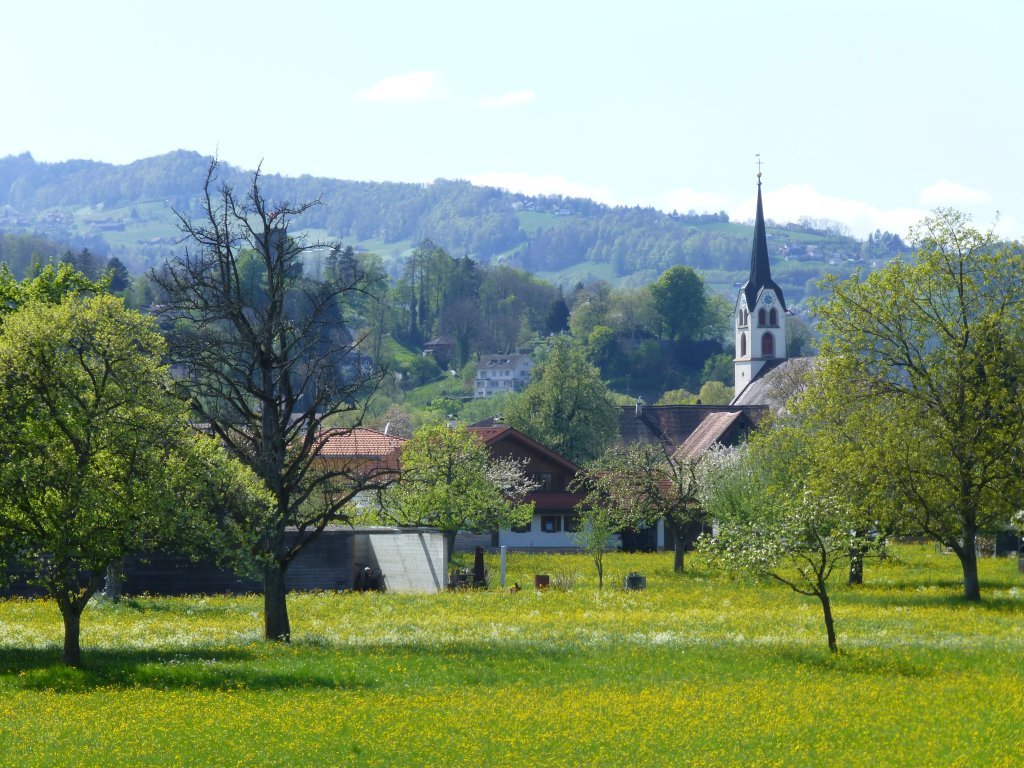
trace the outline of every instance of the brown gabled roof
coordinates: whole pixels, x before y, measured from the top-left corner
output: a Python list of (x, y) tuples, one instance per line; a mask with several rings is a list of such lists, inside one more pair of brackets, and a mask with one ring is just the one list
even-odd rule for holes
[(578, 465), (554, 451), (539, 443), (523, 433), (508, 425), (495, 425), (489, 420), (478, 425), (473, 425), (467, 428), (470, 433), (478, 436), (484, 443), (490, 447), (501, 441), (510, 439), (518, 442), (550, 460), (554, 463), (562, 465), (565, 470), (571, 474), (577, 473), (580, 469)]
[(683, 405), (651, 406), (644, 405), (639, 410), (632, 406), (624, 406), (620, 411), (618, 424), (619, 438), (624, 443), (649, 443), (660, 444), (669, 452), (674, 452), (693, 435), (710, 416), (717, 414), (743, 414), (753, 426), (768, 412), (767, 406)]
[(394, 451), (407, 441), (403, 438), (362, 427), (358, 427), (350, 430), (342, 429), (330, 430), (329, 434), (320, 451), (320, 456), (326, 458), (377, 458), (386, 456)]
[(496, 441), (500, 436), (512, 429), (509, 425), (502, 425), (500, 426), (488, 426), (484, 427), (470, 426), (466, 430), (475, 435), (481, 439), (484, 443), (489, 445)]
[(738, 422), (747, 418), (741, 411), (728, 411), (708, 414), (696, 429), (679, 446), (673, 454), (676, 459), (687, 460), (698, 458), (716, 443), (726, 444), (726, 433)]

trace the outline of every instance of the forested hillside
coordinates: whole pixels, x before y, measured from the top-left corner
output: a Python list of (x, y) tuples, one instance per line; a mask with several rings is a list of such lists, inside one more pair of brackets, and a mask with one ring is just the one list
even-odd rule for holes
[[(751, 227), (730, 222), (726, 213), (664, 213), (651, 208), (611, 207), (583, 199), (556, 196), (534, 197), (473, 185), (465, 181), (438, 180), (430, 184), (343, 181), (305, 175), (297, 178), (267, 175), (260, 182), (268, 197), (287, 200), (323, 200), (295, 223), (315, 235), (378, 253), (391, 275), (400, 275), (405, 257), (426, 238), (456, 257), (468, 256), (482, 264), (508, 264), (570, 285), (592, 275), (628, 285), (647, 284), (672, 265), (688, 265), (700, 271), (711, 288), (729, 293), (749, 265)], [(178, 151), (120, 166), (90, 161), (39, 163), (27, 154), (0, 159), (0, 232), (39, 235), (77, 251), (85, 248), (103, 257), (116, 256), (136, 274), (161, 263), (176, 246), (180, 235), (174, 210), (194, 215), (200, 211), (199, 193), (210, 159), (194, 152)], [(771, 228), (772, 248), (779, 254), (777, 279), (795, 304), (828, 268), (839, 272), (892, 256), (904, 247), (898, 237), (881, 232), (864, 244), (844, 234), (842, 225), (805, 223)], [(223, 180), (237, 187), (249, 183), (249, 172), (223, 164)], [(27, 260), (7, 260), (16, 275), (27, 266)]]

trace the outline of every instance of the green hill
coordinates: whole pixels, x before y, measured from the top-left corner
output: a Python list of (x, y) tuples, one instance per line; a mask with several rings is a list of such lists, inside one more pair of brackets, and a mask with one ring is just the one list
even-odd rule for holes
[[(651, 282), (666, 269), (680, 263), (701, 271), (712, 288), (728, 293), (746, 276), (753, 227), (728, 221), (726, 213), (668, 214), (649, 208), (611, 207), (586, 199), (518, 194), (456, 180), (438, 180), (430, 184), (348, 181), (308, 176), (293, 178), (269, 175), (262, 177), (263, 192), (274, 200), (322, 200), (296, 223), (317, 239), (337, 240), (381, 255), (392, 273), (398, 273), (402, 259), (415, 244), (429, 238), (457, 258), (467, 254), (482, 263), (506, 263), (566, 284), (601, 278), (621, 287)], [(99, 256), (117, 256), (135, 273), (159, 264), (178, 246), (177, 210), (192, 216), (201, 213), (199, 194), (211, 158), (181, 150), (120, 166), (90, 161), (39, 163), (27, 154), (0, 159), (0, 233), (37, 235), (72, 249), (87, 247)], [(845, 236), (790, 225), (769, 229), (772, 247), (778, 254), (778, 280), (794, 304), (825, 271), (847, 272), (898, 252), (903, 243), (884, 248)], [(221, 179), (239, 189), (246, 188), (252, 172), (222, 164)]]

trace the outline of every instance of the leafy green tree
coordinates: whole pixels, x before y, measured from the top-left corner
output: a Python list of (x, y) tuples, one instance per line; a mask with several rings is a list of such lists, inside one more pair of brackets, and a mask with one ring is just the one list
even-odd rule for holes
[(567, 331), (570, 314), (569, 308), (560, 289), (556, 299), (552, 301), (545, 318), (544, 331), (548, 334), (558, 334)]
[(108, 567), (126, 554), (212, 530), (213, 513), (231, 508), (241, 516), (258, 507), (262, 492), (256, 479), (232, 462), (212, 440), (195, 434), (187, 424), (187, 409), (173, 394), (164, 358), (166, 347), (152, 319), (126, 309), (119, 299), (105, 295), (80, 299), (72, 295), (58, 304), (31, 300), (5, 318), (0, 334), (0, 477), (0, 537), (11, 541), (33, 572), (31, 579), (55, 599), (64, 621), (63, 663), (81, 665), (80, 624), (82, 611), (101, 584)]
[(349, 519), (349, 502), (363, 490), (391, 479), (386, 467), (374, 474), (365, 467), (321, 462), (320, 449), (331, 435), (326, 426), (359, 424), (364, 406), (379, 385), (382, 373), (359, 353), (364, 338), (343, 327), (346, 299), (369, 289), (367, 276), (357, 269), (328, 280), (314, 281), (303, 276), (303, 255), (314, 246), (288, 236), (288, 223), (315, 207), (316, 201), (297, 204), (267, 201), (261, 189), (259, 171), (251, 177), (247, 192), (240, 196), (218, 177), (218, 163), (209, 166), (203, 189), (203, 215), (198, 220), (180, 213), (180, 225), (192, 247), (175, 256), (152, 278), (162, 292), (161, 313), (170, 325), (170, 357), (188, 372), (178, 383), (197, 415), (236, 458), (254, 470), (274, 499), (272, 512), (252, 555), (263, 564), (265, 638), (287, 642), (291, 635), (284, 578), (292, 560), (331, 523)]
[(844, 468), (855, 486), (873, 478), (879, 502), (900, 513), (905, 530), (922, 532), (954, 551), (962, 565), (965, 600), (980, 601), (976, 548), (977, 533), (1002, 529), (1024, 498), (1024, 375), (1021, 368), (1024, 350), (1024, 254), (1019, 243), (1004, 243), (971, 227), (964, 213), (940, 209), (911, 233), (919, 251), (913, 261), (896, 260), (865, 279), (829, 280), (830, 299), (817, 305), (822, 348), (814, 382), (802, 399), (806, 408), (823, 425), (843, 423), (832, 442), (831, 462)]
[(685, 389), (666, 390), (655, 404), (658, 405), (687, 405), (694, 404), (698, 396)]
[(698, 393), (696, 398), (701, 404), (708, 405), (726, 405), (730, 403), (735, 395), (734, 388), (719, 381), (707, 381), (702, 386)]
[(604, 373), (610, 361), (617, 352), (617, 339), (612, 329), (606, 326), (599, 325), (594, 327), (587, 339), (586, 350), (590, 361)]
[(623, 529), (618, 512), (611, 507), (598, 501), (593, 504), (579, 507), (577, 529), (573, 534), (573, 539), (582, 550), (589, 554), (595, 566), (599, 581), (599, 590), (603, 590), (604, 562), (605, 553), (616, 546), (615, 535)]
[(613, 397), (601, 379), (599, 371), (586, 358), (584, 351), (567, 335), (554, 338), (545, 359), (534, 368), (532, 381), (522, 393), (508, 400), (504, 415), (509, 424), (577, 464), (584, 464), (600, 455), (616, 436), (619, 409)]
[(116, 293), (121, 293), (130, 290), (132, 283), (132, 278), (127, 268), (121, 260), (116, 257), (113, 257), (107, 261), (106, 272), (110, 274), (109, 281), (109, 291)]
[(81, 273), (91, 280), (98, 280), (102, 274), (102, 266), (99, 258), (90, 252), (88, 248), (83, 248), (77, 253), (68, 250), (62, 258), (62, 262), (69, 264), (77, 271)]
[[(733, 314), (734, 304), (719, 294), (706, 294), (706, 302), (704, 312), (704, 322), (699, 334), (701, 338), (717, 340), (726, 345), (731, 346), (734, 342)], [(787, 329), (789, 324), (787, 320)]]
[(576, 487), (586, 491), (587, 495), (580, 507), (580, 515), (589, 520), (587, 509), (599, 509), (600, 522), (611, 526), (614, 534), (624, 529), (652, 526), (661, 518), (672, 532), (675, 546), (675, 572), (683, 572), (687, 525), (699, 517), (700, 511), (696, 496), (696, 469), (700, 461), (667, 454), (660, 445), (636, 443), (627, 445), (615, 444), (599, 458), (586, 466), (576, 482)]
[(660, 315), (671, 339), (686, 338), (696, 338), (703, 329), (707, 304), (703, 282), (699, 275), (691, 268), (686, 266), (674, 266), (663, 273), (659, 279), (649, 287), (657, 310)]
[(729, 571), (741, 571), (776, 580), (801, 595), (816, 597), (820, 602), (829, 650), (838, 651), (828, 581), (835, 567), (846, 561), (852, 548), (870, 546), (851, 533), (861, 522), (857, 514), (834, 498), (819, 495), (802, 483), (808, 475), (807, 454), (798, 431), (783, 427), (756, 432), (747, 445), (728, 449), (711, 449), (700, 464), (696, 492), (707, 515), (718, 527), (715, 537), (702, 536), (698, 544), (713, 563)]
[(569, 324), (572, 335), (579, 339), (586, 339), (597, 325), (608, 325), (607, 319), (613, 292), (610, 284), (602, 280), (597, 280), (584, 285), (578, 285), (574, 293)]
[(726, 353), (710, 356), (705, 362), (701, 375), (701, 382), (706, 383), (711, 381), (715, 381), (729, 385), (734, 381), (734, 363), (733, 356)]
[(787, 317), (786, 324), (787, 350), (790, 357), (794, 357), (814, 355), (816, 351), (817, 335), (813, 328), (797, 316)]
[(36, 276), (18, 282), (5, 265), (0, 264), (0, 322), (7, 315), (30, 303), (58, 304), (67, 296), (76, 295), (95, 295), (104, 291), (107, 284), (105, 280), (92, 281), (76, 270), (69, 264), (63, 263), (56, 268), (52, 265), (44, 266)]
[(447, 535), (449, 559), (459, 530), (481, 532), (523, 524), (533, 517), (533, 503), (523, 500), (537, 485), (525, 475), (521, 464), (512, 459), (492, 459), (486, 445), (462, 425), (438, 424), (419, 428), (402, 448), (400, 458), (400, 480), (381, 494), (381, 511), (385, 519), (401, 525), (437, 527)]

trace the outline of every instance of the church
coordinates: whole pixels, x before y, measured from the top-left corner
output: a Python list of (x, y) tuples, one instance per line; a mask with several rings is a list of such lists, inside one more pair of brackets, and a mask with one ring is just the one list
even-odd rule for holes
[(736, 298), (734, 317), (735, 341), (735, 396), (732, 404), (761, 404), (754, 398), (755, 382), (762, 381), (770, 371), (780, 366), (787, 358), (786, 333), (786, 319), (787, 309), (781, 288), (772, 280), (769, 258), (761, 190), (761, 174), (759, 171), (755, 223), (750, 270), (747, 282), (740, 289)]

